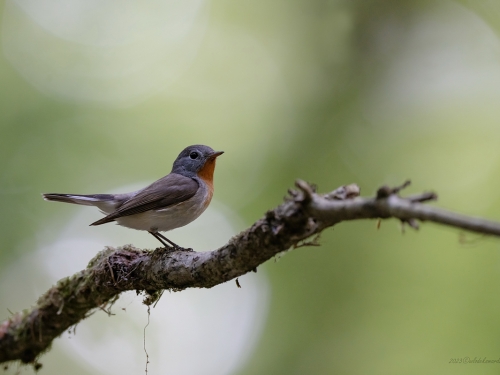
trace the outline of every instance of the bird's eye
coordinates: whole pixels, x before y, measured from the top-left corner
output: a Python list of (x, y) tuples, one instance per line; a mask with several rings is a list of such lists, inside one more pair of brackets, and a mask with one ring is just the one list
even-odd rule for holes
[(189, 156), (190, 158), (194, 160), (195, 158), (196, 160), (199, 156), (200, 155), (196, 152), (191, 152)]

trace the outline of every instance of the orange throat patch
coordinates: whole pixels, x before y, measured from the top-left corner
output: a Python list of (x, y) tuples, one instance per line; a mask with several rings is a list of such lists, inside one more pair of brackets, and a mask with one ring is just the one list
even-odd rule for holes
[(215, 157), (214, 159), (210, 159), (206, 161), (205, 165), (199, 170), (197, 174), (208, 186), (209, 190), (213, 192), (213, 177), (215, 166), (215, 161), (216, 163)]

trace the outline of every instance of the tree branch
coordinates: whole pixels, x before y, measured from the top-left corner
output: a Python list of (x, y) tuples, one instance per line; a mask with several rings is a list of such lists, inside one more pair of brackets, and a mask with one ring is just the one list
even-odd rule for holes
[(92, 314), (98, 308), (104, 308), (115, 301), (121, 292), (131, 290), (146, 292), (145, 304), (151, 304), (158, 298), (161, 290), (167, 289), (178, 291), (188, 288), (209, 288), (247, 273), (279, 253), (295, 247), (315, 245), (315, 242), (300, 242), (311, 236), (318, 234), (324, 229), (345, 220), (396, 218), (417, 229), (417, 221), (430, 221), (483, 234), (500, 236), (500, 223), (457, 214), (422, 203), (438, 199), (434, 193), (425, 193), (404, 198), (397, 195), (409, 182), (395, 188), (381, 187), (374, 198), (360, 198), (358, 185), (343, 186), (325, 195), (316, 194), (314, 187), (302, 181), (296, 181), (297, 190), (290, 190), (283, 204), (268, 212), (248, 229), (229, 240), (227, 244), (216, 250), (204, 253), (160, 248), (153, 251), (139, 249), (129, 246), (115, 248), (107, 247), (93, 258), (86, 269), (60, 281), (39, 298), (35, 307), (16, 314), (0, 324), (0, 363), (19, 359), (25, 363), (36, 363), (36, 358), (51, 346), (52, 341), (66, 330)]

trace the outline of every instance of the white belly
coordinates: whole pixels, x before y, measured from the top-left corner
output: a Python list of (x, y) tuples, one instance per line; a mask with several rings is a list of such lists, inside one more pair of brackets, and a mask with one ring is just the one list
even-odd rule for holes
[(211, 200), (211, 192), (205, 187), (200, 186), (196, 194), (191, 198), (184, 202), (159, 210), (152, 210), (133, 215), (121, 217), (116, 219), (117, 224), (123, 226), (134, 229), (156, 232), (157, 231), (167, 231), (184, 226), (195, 220), (204, 212)]

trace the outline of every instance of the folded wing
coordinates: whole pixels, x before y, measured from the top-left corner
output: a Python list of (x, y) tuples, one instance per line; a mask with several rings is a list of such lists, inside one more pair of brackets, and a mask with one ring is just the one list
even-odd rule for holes
[(153, 183), (122, 204), (119, 208), (105, 217), (91, 224), (93, 226), (104, 224), (115, 220), (120, 217), (133, 215), (155, 209), (156, 210), (165, 208), (182, 202), (194, 196), (199, 188), (198, 183), (193, 179), (175, 173), (171, 173)]

